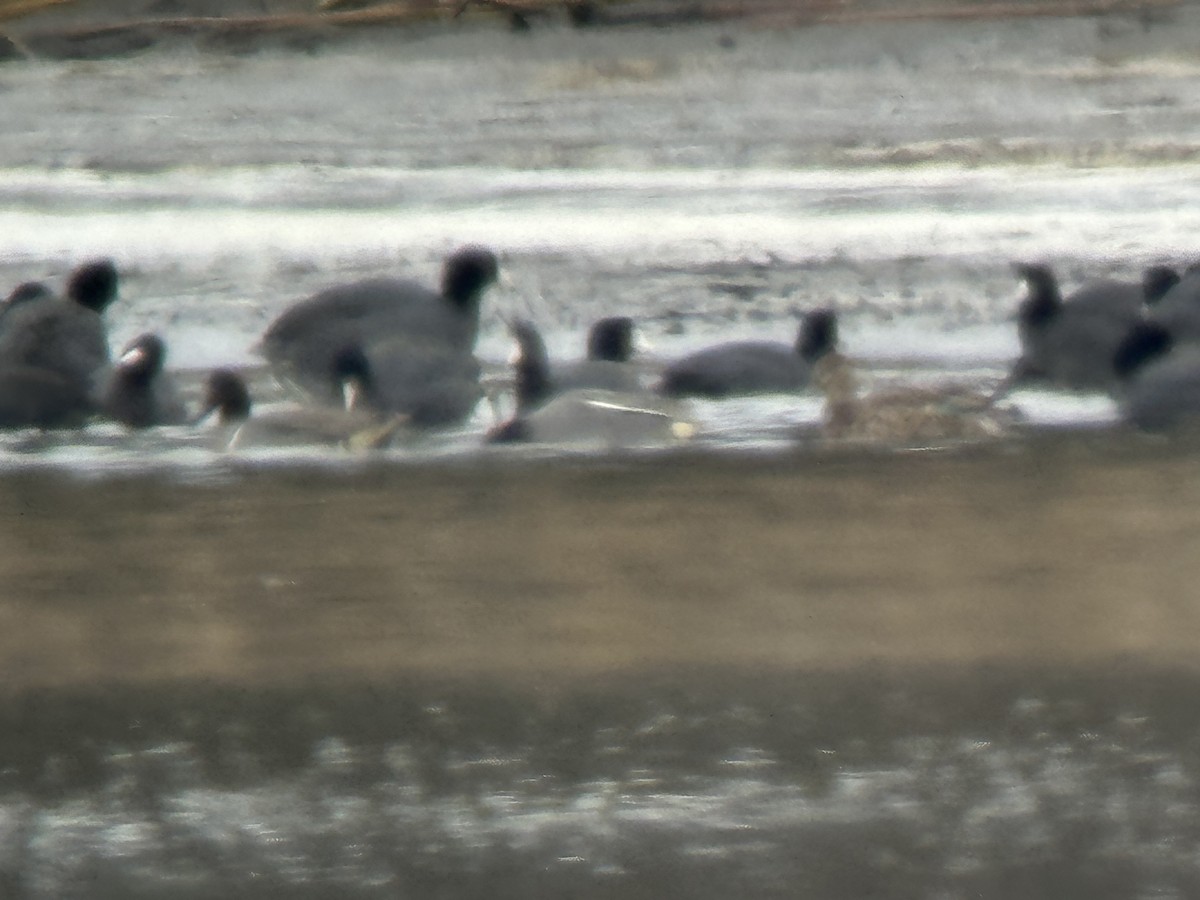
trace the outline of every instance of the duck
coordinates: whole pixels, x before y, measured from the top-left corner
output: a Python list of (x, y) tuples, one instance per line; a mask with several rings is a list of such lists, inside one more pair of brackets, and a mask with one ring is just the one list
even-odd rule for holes
[(683, 416), (677, 406), (661, 397), (645, 392), (634, 393), (596, 389), (573, 389), (558, 394), (532, 411), (518, 414), (487, 432), (485, 442), (492, 444), (527, 443), (597, 447), (608, 449), (630, 449), (670, 445), (691, 439), (696, 433), (696, 427)]
[(206, 380), (202, 408), (195, 421), (199, 424), (215, 416), (223, 448), (229, 450), (269, 447), (306, 446), (328, 446), (356, 450), (375, 449), (388, 445), (405, 422), (402, 417), (379, 418), (364, 408), (361, 401), (370, 389), (363, 358), (357, 351), (341, 351), (334, 361), (335, 380), (344, 398), (344, 405), (293, 405), (253, 414), (251, 396), (244, 377), (234, 369), (220, 368), (211, 372)]
[(837, 346), (837, 317), (833, 309), (819, 309), (807, 313), (803, 318), (794, 344), (759, 340), (727, 342), (707, 347), (673, 362), (663, 370), (658, 386), (659, 392), (670, 397), (695, 397), (721, 398), (738, 395), (800, 391), (808, 386), (814, 363)]
[(970, 442), (999, 438), (1009, 434), (1020, 421), (1019, 413), (995, 403), (995, 394), (981, 392), (963, 385), (945, 385), (937, 387), (897, 387), (863, 394), (855, 366), (847, 357), (836, 351), (823, 355), (814, 366), (813, 383), (824, 395), (822, 434), (827, 441), (861, 444), (907, 446)]
[(174, 378), (164, 370), (167, 349), (164, 340), (156, 333), (145, 333), (132, 340), (122, 351), (109, 377), (101, 403), (101, 408), (107, 417), (130, 428), (138, 429), (166, 425), (182, 425), (190, 419)]
[(1088, 392), (1108, 392), (1114, 387), (1113, 355), (1127, 331), (1143, 319), (1148, 297), (1160, 298), (1171, 277), (1168, 270), (1150, 269), (1139, 284), (1108, 279), (1089, 282), (1067, 297), (1063, 297), (1056, 277), (1049, 266), (1041, 263), (1017, 263), (1013, 268), (1027, 285), (1028, 295), (1019, 306), (1017, 317), (1021, 353), (1007, 379), (1009, 388), (1041, 384), (1063, 389)]
[(111, 364), (111, 353), (103, 313), (117, 297), (119, 281), (118, 269), (110, 258), (85, 262), (70, 274), (64, 297), (34, 288), (23, 289), (15, 304), (8, 305), (0, 321), (0, 366), (30, 367), (57, 373), (75, 382), (82, 390), (94, 390)]
[(445, 260), (440, 284), (435, 288), (408, 279), (377, 277), (329, 287), (289, 307), (267, 327), (257, 347), (279, 379), (311, 395), (320, 396), (328, 390), (328, 375), (335, 353), (352, 343), (370, 352), (376, 343), (407, 343), (440, 364), (448, 357), (472, 357), (478, 331), (481, 302), (485, 291), (499, 279), (499, 264), (496, 255), (488, 248), (470, 244), (453, 252)]
[(1170, 330), (1160, 322), (1146, 321), (1131, 329), (1114, 355), (1113, 366), (1122, 386), (1115, 396), (1124, 421), (1137, 428), (1149, 431), (1161, 431), (1200, 424), (1200, 344), (1193, 342), (1178, 343)]
[(518, 414), (529, 412), (566, 390), (595, 389), (622, 392), (638, 392), (642, 387), (639, 373), (630, 363), (634, 345), (634, 324), (632, 318), (621, 316), (601, 318), (589, 329), (586, 358), (577, 362), (552, 365), (541, 333), (533, 323), (527, 320), (515, 320), (509, 327), (518, 347), (514, 362), (514, 390)]

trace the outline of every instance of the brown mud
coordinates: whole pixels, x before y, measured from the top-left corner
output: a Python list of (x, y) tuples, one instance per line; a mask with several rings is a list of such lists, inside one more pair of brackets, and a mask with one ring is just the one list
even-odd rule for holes
[(1129, 658), (1190, 667), (1198, 655), (1196, 526), (1200, 520), (1200, 469), (1193, 455), (1149, 440), (1088, 436), (961, 452), (899, 454), (798, 452), (775, 457), (735, 456), (382, 466), (343, 472), (249, 470), (219, 484), (187, 484), (161, 477), (70, 479), (57, 474), (14, 474), (0, 481), (1, 679), (10, 688), (187, 678), (256, 685), (325, 676), (534, 679), (545, 683), (677, 666), (712, 665), (759, 671), (847, 670), (871, 664), (1077, 663)]

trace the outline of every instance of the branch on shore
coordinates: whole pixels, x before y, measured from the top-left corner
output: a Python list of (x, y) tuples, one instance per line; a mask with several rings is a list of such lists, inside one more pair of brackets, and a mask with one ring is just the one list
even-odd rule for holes
[(0, 0), (0, 21), (12, 20), (57, 6), (73, 2), (75, 0)]

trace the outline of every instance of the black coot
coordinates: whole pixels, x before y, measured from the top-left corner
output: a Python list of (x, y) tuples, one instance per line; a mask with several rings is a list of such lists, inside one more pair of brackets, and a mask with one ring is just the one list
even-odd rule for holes
[(25, 366), (57, 373), (76, 383), (77, 389), (90, 390), (96, 387), (111, 361), (107, 332), (102, 314), (118, 294), (118, 272), (111, 260), (98, 260), (81, 265), (70, 276), (64, 298), (31, 288), (13, 305), (8, 306), (0, 322), (0, 366)]
[(166, 355), (166, 344), (157, 334), (147, 333), (136, 338), (126, 346), (111, 373), (102, 400), (103, 411), (110, 418), (132, 428), (145, 428), (154, 426), (184, 424), (188, 419), (187, 411), (174, 378), (164, 370)]
[(286, 310), (268, 327), (260, 343), (261, 351), (279, 379), (318, 396), (328, 391), (328, 375), (335, 355), (348, 345), (360, 346), (369, 353), (376, 344), (406, 342), (422, 353), (432, 353), (436, 359), (457, 355), (464, 358), (473, 354), (483, 293), (498, 278), (499, 268), (495, 255), (485, 247), (469, 246), (455, 251), (445, 262), (441, 283), (437, 289), (406, 279), (380, 277), (330, 287)]
[(533, 322), (519, 320), (512, 323), (510, 329), (517, 344), (517, 354), (514, 363), (516, 406), (519, 413), (533, 410), (563, 391), (583, 389), (636, 392), (642, 388), (637, 369), (629, 363), (633, 350), (634, 321), (627, 317), (609, 317), (596, 322), (589, 331), (587, 359), (569, 363), (551, 364), (544, 340)]
[(1027, 285), (1028, 295), (1019, 306), (1017, 315), (1021, 354), (1010, 373), (1008, 382), (1010, 386), (1043, 385), (1077, 391), (1109, 391), (1116, 385), (1112, 362), (1117, 348), (1127, 332), (1144, 317), (1147, 281), (1137, 283), (1108, 280), (1090, 282), (1064, 299), (1054, 272), (1045, 264), (1017, 264), (1014, 268)]
[(814, 363), (837, 346), (837, 314), (829, 309), (820, 309), (804, 315), (794, 344), (766, 341), (741, 341), (718, 344), (701, 350), (680, 359), (667, 366), (662, 375), (658, 390), (669, 396), (696, 396), (714, 398), (741, 395), (798, 391), (808, 387)]

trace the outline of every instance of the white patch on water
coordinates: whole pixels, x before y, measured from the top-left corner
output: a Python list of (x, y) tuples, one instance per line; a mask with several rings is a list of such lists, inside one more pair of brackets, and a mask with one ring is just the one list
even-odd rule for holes
[(1063, 392), (1035, 390), (1024, 390), (1013, 393), (1007, 401), (1022, 413), (1029, 423), (1036, 426), (1075, 426), (1079, 427), (1113, 425), (1120, 421), (1119, 409), (1114, 399), (1098, 394), (1071, 394)]
[(839, 330), (840, 338), (848, 353), (857, 359), (903, 363), (916, 367), (940, 368), (971, 376), (981, 373), (1002, 374), (1019, 355), (1020, 347), (1014, 324), (949, 327), (943, 320), (933, 316), (909, 315), (884, 323), (866, 322)]
[(699, 438), (725, 446), (748, 449), (784, 446), (794, 443), (804, 429), (817, 427), (822, 419), (824, 399), (814, 394), (768, 394), (719, 400), (695, 399), (687, 400), (687, 408), (696, 424)]
[[(329, 173), (304, 167), (101, 176), (88, 172), (5, 171), (7, 208), (0, 210), (8, 260), (74, 259), (97, 254), (113, 255), (125, 266), (205, 267), (234, 256), (309, 260), (314, 266), (353, 256), (381, 262), (402, 253), (439, 254), (460, 242), (485, 242), (512, 253), (569, 252), (616, 255), (633, 262), (695, 264), (738, 258), (893, 260), (913, 256), (1031, 258), (1122, 256), (1134, 260), (1191, 255), (1195, 246), (1189, 236), (1200, 224), (1200, 167), (1188, 165), (1150, 169), (1040, 170), (929, 168), (866, 171), (672, 170), (648, 172), (596, 171), (513, 172), (465, 169), (439, 172), (358, 170)], [(345, 194), (367, 189), (374, 200), (367, 209), (345, 201)]]

